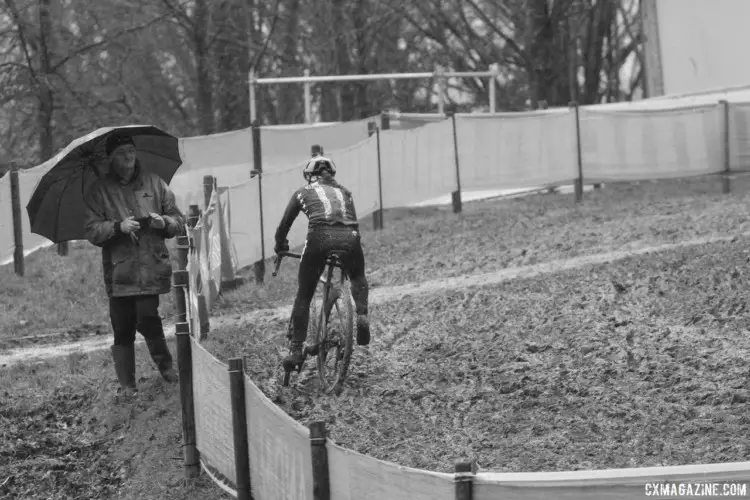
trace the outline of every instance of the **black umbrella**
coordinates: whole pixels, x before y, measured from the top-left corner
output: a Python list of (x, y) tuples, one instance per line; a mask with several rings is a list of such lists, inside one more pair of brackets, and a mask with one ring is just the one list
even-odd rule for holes
[(130, 136), (134, 141), (142, 168), (155, 173), (169, 183), (182, 162), (179, 152), (178, 139), (154, 126), (146, 125), (101, 128), (72, 142), (56, 156), (36, 168), (49, 169), (37, 185), (26, 207), (32, 232), (44, 236), (54, 243), (85, 239), (83, 223), (85, 208), (83, 198), (84, 193), (97, 178), (107, 173), (109, 166), (105, 151), (106, 138), (113, 134)]

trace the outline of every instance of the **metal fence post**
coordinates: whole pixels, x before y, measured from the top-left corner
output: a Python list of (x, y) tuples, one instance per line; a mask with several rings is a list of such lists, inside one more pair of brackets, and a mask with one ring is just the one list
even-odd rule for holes
[(321, 421), (318, 421), (309, 423), (313, 479), (313, 500), (330, 500), (330, 483), (328, 458), (326, 446), (326, 429), (325, 422)]
[(13, 226), (14, 244), (14, 270), (17, 275), (23, 277), (25, 273), (25, 269), (23, 243), (23, 238), (22, 215), (20, 198), (19, 175), (17, 164), (13, 163), (9, 172), (10, 178), (10, 184), (11, 206)]
[(235, 467), (237, 496), (238, 500), (250, 500), (251, 496), (248, 441), (245, 396), (243, 358), (238, 358), (228, 359), (228, 366), (230, 381), (231, 407), (232, 417)]
[(196, 443), (195, 412), (193, 393), (192, 353), (191, 348), (190, 327), (187, 321), (186, 293), (189, 285), (189, 278), (187, 268), (189, 241), (187, 236), (177, 236), (177, 245), (178, 270), (173, 273), (173, 290), (177, 312), (176, 332), (177, 344), (177, 356), (182, 414), (183, 449), (185, 476), (189, 478), (199, 477), (200, 467), (199, 454)]

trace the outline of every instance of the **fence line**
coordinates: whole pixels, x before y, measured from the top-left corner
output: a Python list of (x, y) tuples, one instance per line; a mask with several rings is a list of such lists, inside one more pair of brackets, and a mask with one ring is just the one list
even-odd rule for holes
[[(240, 266), (256, 264), (256, 281), (263, 282), (265, 257), (273, 251), (272, 225), (281, 217), (286, 197), (302, 183), (300, 169), (311, 145), (295, 142), (295, 138), (329, 139), (334, 145), (357, 139), (346, 147), (331, 148), (327, 142), (319, 141), (338, 164), (340, 180), (353, 191), (361, 216), (380, 217), (385, 209), (405, 206), (452, 194), (455, 212), (460, 210), (461, 190), (492, 189), (533, 189), (576, 183), (576, 200), (581, 202), (583, 178), (589, 183), (672, 178), (722, 173), (723, 192), (729, 192), (729, 172), (750, 169), (750, 103), (724, 101), (711, 103), (702, 102), (666, 108), (613, 110), (602, 106), (577, 106), (513, 113), (434, 115), (394, 115), (397, 120), (412, 119), (422, 124), (418, 127), (391, 129), (391, 115), (382, 113), (379, 128), (373, 120), (320, 127), (278, 130), (255, 126), (240, 131), (180, 139), (180, 150), (185, 162), (171, 182), (181, 208), (186, 211), (192, 204), (204, 206), (211, 187), (201, 181), (208, 178), (229, 191), (234, 213), (242, 213), (242, 220), (228, 224)], [(27, 215), (21, 215), (21, 238), (14, 238), (18, 224), (12, 221), (19, 204), (13, 210), (0, 210), (0, 260), (20, 262), (22, 255), (48, 241), (31, 233)], [(17, 178), (21, 209), (51, 162), (19, 173)], [(12, 206), (10, 175), (0, 178), (0, 206)], [(290, 233), (290, 241), (301, 243), (304, 228), (297, 222)], [(293, 144), (294, 156), (282, 149), (284, 143)], [(260, 242), (253, 236), (261, 233)]]
[[(401, 466), (347, 449), (328, 439), (324, 423), (316, 422), (304, 427), (266, 397), (246, 373), (241, 359), (231, 359), (228, 365), (218, 360), (200, 345), (200, 321), (192, 321), (192, 317), (201, 315), (195, 295), (217, 293), (215, 286), (189, 287), (183, 269), (205, 273), (222, 252), (199, 244), (206, 240), (203, 231), (219, 231), (207, 223), (213, 212), (205, 211), (195, 225), (188, 226), (189, 240), (193, 243), (187, 264), (181, 261), (174, 282), (184, 288), (189, 298), (182, 303), (194, 304), (186, 313), (189, 333), (178, 336), (178, 362), (181, 378), (181, 393), (192, 397), (182, 397), (185, 475), (195, 477), (196, 456), (205, 473), (222, 489), (237, 498), (263, 500), (339, 500), (355, 498), (366, 500), (386, 498), (397, 500), (487, 500), (500, 498), (530, 500), (550, 497), (583, 500), (605, 498), (623, 500), (642, 495), (655, 485), (669, 482), (685, 484), (731, 482), (750, 479), (750, 462), (563, 472), (502, 473), (473, 470), (472, 462), (458, 462), (453, 473), (440, 473)], [(222, 212), (222, 204), (229, 201), (216, 189), (211, 200), (213, 211)], [(223, 240), (214, 237), (207, 239), (214, 245), (221, 245)], [(740, 482), (732, 491), (742, 494)]]
[[(465, 177), (476, 185), (505, 185), (511, 177), (526, 183), (547, 179), (550, 184), (582, 180), (588, 168), (591, 178), (604, 181), (622, 178), (656, 178), (726, 172), (733, 167), (731, 145), (741, 145), (730, 128), (733, 110), (723, 104), (653, 112), (612, 113), (572, 108), (539, 114), (527, 113), (504, 118), (455, 115), (408, 130), (376, 130), (370, 137), (346, 149), (326, 153), (337, 161), (341, 182), (351, 187), (367, 214), (405, 203), (415, 191), (422, 198), (446, 191), (457, 193)], [(240, 429), (228, 368), (200, 346), (200, 328), (208, 312), (197, 307), (201, 300), (191, 297), (196, 319), (191, 321), (192, 371), (197, 451), (203, 469), (226, 491), (239, 498), (249, 489), (257, 500), (294, 499), (392, 498), (397, 500), (513, 498), (527, 500), (548, 496), (553, 486), (556, 495), (565, 498), (628, 498), (642, 494), (647, 485), (669, 481), (731, 481), (750, 478), (750, 462), (578, 472), (510, 474), (472, 471), (470, 464), (460, 463), (452, 474), (412, 469), (362, 455), (330, 441), (318, 423), (314, 433), (291, 418), (271, 401), (244, 375), (246, 425)], [(245, 209), (257, 206), (258, 226), (263, 218), (275, 220), (290, 194), (299, 183), (300, 165), (267, 173), (260, 168), (257, 177), (227, 188), (214, 186), (208, 208), (190, 231), (195, 247), (190, 268), (204, 286), (190, 290), (188, 295), (209, 294), (203, 302), (213, 304), (222, 287), (216, 267), (236, 265), (222, 257), (227, 252), (214, 246), (229, 243), (237, 254), (236, 263), (250, 262), (273, 242), (266, 234), (258, 246), (257, 232), (242, 226), (256, 217)], [(474, 168), (488, 152), (475, 146), (498, 136), (508, 139), (494, 144), (495, 154), (506, 160), (502, 168)], [(242, 209), (242, 225), (230, 216), (221, 219), (231, 226), (222, 231), (222, 222), (210, 224), (211, 215), (235, 212), (237, 203)], [(516, 170), (517, 165), (547, 165), (553, 158), (557, 162), (555, 170)], [(248, 445), (245, 457), (236, 447), (244, 431)], [(234, 239), (237, 234), (255, 251), (249, 253)], [(305, 227), (296, 224), (289, 236), (301, 237)], [(658, 150), (664, 144), (674, 145), (669, 151)], [(274, 195), (259, 199), (265, 190)], [(671, 130), (663, 131), (666, 119)], [(186, 449), (186, 466), (191, 462)], [(235, 364), (235, 374), (243, 369)], [(214, 232), (208, 239), (203, 232)]]

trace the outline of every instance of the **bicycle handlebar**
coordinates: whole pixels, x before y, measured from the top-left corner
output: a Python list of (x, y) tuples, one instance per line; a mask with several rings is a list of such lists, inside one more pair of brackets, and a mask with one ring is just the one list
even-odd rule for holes
[(282, 251), (277, 254), (275, 258), (275, 268), (272, 274), (273, 278), (277, 276), (281, 263), (283, 257), (290, 257), (294, 258), (301, 259), (301, 254), (296, 253), (287, 251)]

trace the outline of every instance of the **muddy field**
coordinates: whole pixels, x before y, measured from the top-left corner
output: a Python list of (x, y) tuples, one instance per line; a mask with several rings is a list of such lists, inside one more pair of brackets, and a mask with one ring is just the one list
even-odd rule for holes
[(409, 466), (449, 472), (457, 459), (474, 458), (482, 469), (501, 471), (544, 471), (745, 461), (750, 453), (750, 440), (742, 436), (749, 420), (750, 379), (747, 305), (750, 292), (750, 240), (742, 237), (733, 242), (694, 247), (511, 282), (496, 286), (404, 298), (372, 307), (374, 340), (368, 349), (356, 348), (348, 389), (339, 397), (318, 395), (309, 375), (291, 389), (280, 390), (278, 362), (285, 353), (281, 341), (286, 323), (283, 319), (256, 321), (213, 335), (207, 347), (222, 359), (245, 354), (248, 373), (277, 404), (303, 423), (316, 419), (327, 420), (334, 441), (368, 455)]
[[(388, 210), (385, 215), (385, 230), (373, 232), (369, 217), (362, 220), (363, 244), (367, 261), (367, 276), (373, 288), (413, 283), (433, 279), (479, 273), (585, 255), (682, 241), (694, 238), (750, 232), (750, 205), (747, 201), (750, 175), (733, 178), (733, 195), (722, 195), (719, 177), (709, 176), (656, 182), (606, 184), (605, 189), (586, 192), (583, 205), (576, 205), (571, 194), (538, 194), (518, 198), (467, 203), (461, 215), (453, 214), (449, 206)], [(31, 346), (78, 341), (111, 335), (102, 280), (99, 250), (88, 243), (73, 243), (69, 256), (59, 257), (51, 247), (26, 258), (26, 277), (14, 276), (12, 266), (0, 267), (0, 351)], [(272, 263), (267, 261), (265, 284), (261, 287), (254, 282), (252, 268), (240, 271), (246, 283), (235, 290), (228, 290), (212, 312), (213, 316), (242, 314), (252, 310), (288, 304), (297, 281), (295, 261), (285, 262), (278, 277), (271, 277)], [(174, 316), (172, 296), (162, 295), (162, 313), (169, 323)], [(276, 221), (270, 221), (268, 227), (275, 228)]]
[[(363, 221), (363, 239), (368, 279), (374, 288), (420, 282), (425, 280), (480, 273), (585, 255), (677, 242), (697, 238), (750, 232), (749, 175), (733, 179), (733, 195), (722, 195), (718, 177), (704, 177), (656, 182), (608, 184), (605, 189), (586, 192), (583, 205), (575, 205), (572, 195), (539, 194), (512, 199), (468, 203), (460, 215), (453, 214), (450, 207), (430, 207), (389, 211), (385, 215), (385, 231), (371, 231), (369, 218)], [(218, 303), (215, 315), (241, 313), (290, 303), (296, 283), (296, 261), (284, 261), (279, 277), (271, 277), (271, 263), (267, 264), (266, 284), (260, 289), (252, 283), (227, 293)], [(244, 270), (243, 275), (251, 280), (252, 273)]]
[[(140, 399), (131, 403), (116, 403), (114, 372), (108, 350), (28, 364), (23, 364), (0, 370), (0, 499), (17, 500), (43, 499), (66, 500), (95, 499), (152, 500), (180, 500), (229, 499), (204, 475), (195, 480), (184, 480), (181, 415), (178, 387), (163, 382), (148, 358), (145, 348), (140, 345), (137, 349), (137, 371)], [(170, 348), (174, 354), (174, 344), (170, 341)]]
[[(286, 262), (278, 279), (267, 276), (265, 287), (249, 282), (221, 298), (213, 313), (209, 349), (223, 359), (245, 354), (248, 371), (273, 400), (298, 420), (326, 419), (335, 441), (372, 456), (421, 468), (450, 472), (456, 459), (475, 459), (483, 470), (524, 471), (619, 467), (747, 460), (748, 444), (741, 431), (747, 427), (748, 371), (742, 361), (748, 357), (746, 313), (748, 249), (748, 178), (734, 179), (732, 196), (721, 195), (717, 177), (652, 183), (620, 184), (587, 194), (583, 206), (575, 206), (570, 195), (551, 195), (467, 204), (459, 217), (443, 207), (387, 211), (385, 231), (364, 230), (368, 277), (376, 295), (390, 286), (493, 271), (575, 257), (714, 236), (740, 236), (732, 243), (717, 243), (641, 256), (472, 289), (430, 289), (430, 293), (387, 296), (372, 307), (374, 341), (368, 349), (357, 348), (347, 391), (339, 397), (320, 397), (306, 381), (280, 393), (278, 363), (283, 354), (284, 315), (260, 313), (250, 323), (240, 320), (248, 311), (291, 304), (296, 282), (296, 262)], [(79, 498), (83, 495), (124, 498), (228, 498), (204, 476), (188, 483), (182, 479), (180, 406), (176, 391), (163, 385), (141, 345), (138, 357), (142, 402), (122, 407), (113, 406), (114, 374), (107, 350), (0, 368), (0, 427), (0, 498)], [(0, 350), (40, 343), (50, 345), (73, 339), (107, 339), (109, 333), (95, 249), (77, 244), (66, 258), (47, 250), (27, 259), (27, 278), (16, 278), (8, 267), (0, 269)], [(168, 295), (163, 310), (168, 318), (173, 312)]]

